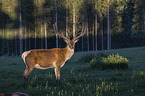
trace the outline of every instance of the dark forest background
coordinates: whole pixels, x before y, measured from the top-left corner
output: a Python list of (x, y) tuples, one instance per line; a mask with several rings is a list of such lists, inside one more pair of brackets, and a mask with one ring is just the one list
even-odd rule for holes
[(69, 35), (72, 39), (76, 35), (76, 31), (79, 35), (83, 28), (83, 24), (85, 21), (87, 29), (84, 36), (80, 38), (80, 41), (76, 45), (75, 51), (90, 51), (107, 50), (121, 48), (136, 47), (145, 45), (145, 0), (1, 0), (0, 3), (0, 56), (7, 55), (11, 56), (15, 55), (19, 55), (26, 50), (43, 48), (44, 49), (48, 49), (57, 47), (62, 48), (66, 46), (65, 42), (59, 37), (55, 33), (53, 29), (53, 25), (56, 21), (58, 32), (68, 35), (66, 33), (67, 31)]

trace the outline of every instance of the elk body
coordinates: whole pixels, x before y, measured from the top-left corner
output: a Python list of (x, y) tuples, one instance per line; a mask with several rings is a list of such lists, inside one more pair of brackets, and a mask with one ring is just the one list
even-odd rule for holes
[(59, 87), (60, 83), (60, 68), (64, 65), (67, 60), (71, 58), (74, 53), (74, 50), (75, 44), (78, 40), (78, 38), (80, 38), (85, 32), (85, 26), (84, 29), (79, 36), (76, 37), (71, 40), (70, 39), (69, 37), (65, 37), (63, 34), (59, 34), (56, 30), (55, 23), (54, 25), (54, 29), (57, 35), (58, 34), (61, 38), (65, 39), (64, 40), (67, 44), (68, 45), (64, 48), (60, 48), (46, 49), (39, 49), (27, 51), (22, 54), (22, 58), (26, 66), (26, 68), (23, 74), (24, 78), (25, 85), (26, 84), (28, 84), (28, 76), (33, 69), (35, 68), (39, 69), (43, 69), (54, 68), (55, 72), (56, 79), (56, 83)]

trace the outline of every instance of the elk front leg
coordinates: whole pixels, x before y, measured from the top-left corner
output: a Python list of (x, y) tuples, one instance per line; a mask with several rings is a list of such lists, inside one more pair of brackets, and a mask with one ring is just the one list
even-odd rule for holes
[(55, 70), (56, 81), (55, 84), (59, 86), (60, 86), (60, 67), (56, 68), (54, 68)]

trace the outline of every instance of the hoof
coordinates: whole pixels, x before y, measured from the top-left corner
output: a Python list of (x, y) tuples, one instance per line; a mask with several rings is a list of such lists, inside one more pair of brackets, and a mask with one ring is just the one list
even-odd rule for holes
[(25, 78), (24, 76), (24, 81), (27, 86), (28, 83), (28, 78)]
[(60, 80), (56, 80), (55, 82), (55, 86), (58, 86), (59, 88), (60, 84)]

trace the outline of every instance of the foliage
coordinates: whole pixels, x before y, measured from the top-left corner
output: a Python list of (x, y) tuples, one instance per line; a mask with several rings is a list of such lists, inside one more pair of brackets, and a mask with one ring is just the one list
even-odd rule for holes
[(123, 0), (112, 0), (109, 7), (110, 7), (109, 12), (110, 10), (109, 14), (110, 12), (110, 20), (111, 24), (110, 22), (111, 26), (111, 33), (113, 34), (117, 34), (122, 32), (123, 30), (122, 25), (121, 21), (122, 23), (122, 19), (121, 15), (123, 11), (124, 8), (122, 7), (126, 5), (126, 2)]
[(125, 33), (125, 35), (130, 36), (134, 35), (133, 34), (133, 29), (132, 28), (133, 24), (134, 12), (134, 8), (135, 4), (134, 6), (134, 0), (130, 0), (127, 2), (127, 6), (125, 6), (124, 11), (122, 15), (122, 26), (124, 30), (123, 30)]
[[(142, 26), (144, 26), (144, 20), (140, 18), (145, 18), (143, 16), (145, 15), (144, 11), (145, 9), (144, 4), (145, 6), (145, 2), (142, 0), (135, 0), (135, 3), (134, 10), (135, 8), (134, 13), (135, 14), (133, 19), (134, 25), (133, 24), (134, 33), (137, 34), (138, 33), (142, 33), (142, 29), (143, 31)], [(142, 5), (143, 7), (144, 8), (141, 7)], [(141, 14), (142, 14), (142, 15), (141, 16)]]
[[(144, 0), (109, 0), (110, 1), (108, 4), (108, 0), (60, 0), (56, 0), (57, 5), (58, 19), (58, 32), (66, 32), (66, 10), (68, 11), (68, 31), (70, 36), (72, 36), (72, 28), (73, 5), (75, 10), (76, 28), (76, 32), (80, 33), (82, 30), (82, 22), (88, 21), (88, 35), (90, 39), (86, 42), (87, 36), (85, 34), (82, 40), (78, 45), (82, 44), (86, 52), (88, 46), (90, 45), (89, 50), (96, 49), (100, 50), (102, 45), (101, 45), (104, 40), (104, 49), (105, 49), (107, 39), (105, 35), (107, 31), (107, 7), (109, 4), (110, 23), (111, 42), (110, 43), (112, 48), (130, 47), (140, 46), (144, 46), (144, 35), (142, 35), (145, 31), (144, 25), (145, 19), (142, 18), (144, 17), (145, 4)], [(55, 40), (55, 34), (53, 30), (53, 25), (55, 21), (55, 0), (0, 0), (0, 38), (2, 38), (0, 41), (1, 46), (0, 51), (0, 55), (5, 55), (8, 53), (12, 53), (15, 54), (14, 49), (19, 50), (20, 45), (24, 45), (24, 49), (28, 50), (29, 45), (29, 49), (33, 49), (35, 45), (33, 43), (35, 37), (36, 43), (36, 48), (44, 48), (45, 44), (45, 38), (49, 41), (47, 48), (56, 47)], [(21, 11), (22, 18), (23, 40), (23, 44), (20, 44), (19, 39), (20, 16)], [(11, 40), (16, 43), (17, 47), (13, 46), (6, 49), (6, 45), (2, 44)], [(103, 26), (103, 41), (101, 38), (101, 23)], [(60, 39), (59, 47), (64, 47), (62, 42)], [(81, 51), (80, 46), (76, 46), (77, 51)], [(11, 52), (5, 51), (7, 52), (2, 52), (3, 50), (7, 50), (12, 48)], [(92, 48), (96, 43), (99, 48)], [(135, 35), (137, 39), (132, 38), (131, 35)], [(138, 45), (138, 41), (142, 41), (143, 43)], [(97, 14), (97, 20), (95, 21), (95, 17), (96, 12)], [(98, 6), (95, 10), (95, 3)], [(96, 36), (95, 36), (94, 32), (97, 32)], [(69, 7), (66, 9), (66, 4)], [(11, 46), (8, 42), (7, 45)], [(32, 39), (29, 42), (28, 39)], [(94, 38), (96, 41), (98, 42), (94, 42)], [(96, 29), (95, 22), (97, 25)], [(53, 42), (51, 41), (54, 37)], [(141, 34), (139, 37), (138, 34)], [(89, 40), (89, 44), (87, 44), (88, 42)], [(47, 32), (47, 34), (44, 33)], [(13, 55), (9, 54), (7, 55)], [(3, 54), (2, 53), (7, 53)]]
[(97, 57), (94, 58), (90, 61), (91, 65), (92, 68), (96, 68), (104, 70), (107, 69), (127, 69), (128, 67), (128, 59), (121, 56), (118, 55), (120, 54), (111, 54), (113, 55), (109, 55), (108, 57), (99, 57), (95, 58)]

